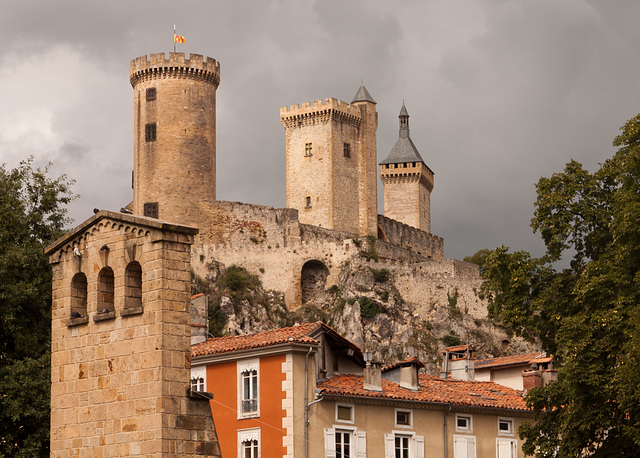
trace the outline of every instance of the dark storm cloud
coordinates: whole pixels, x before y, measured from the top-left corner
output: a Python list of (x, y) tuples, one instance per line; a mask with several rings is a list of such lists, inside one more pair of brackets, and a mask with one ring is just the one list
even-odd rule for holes
[(77, 180), (76, 191), (82, 195), (70, 211), (78, 222), (89, 216), (93, 207), (117, 209), (131, 201), (132, 131), (132, 92), (128, 79), (129, 61), (139, 55), (172, 50), (173, 23), (188, 42), (178, 50), (208, 55), (221, 61), (222, 74), (217, 103), (218, 198), (284, 207), (284, 130), (279, 121), (279, 107), (332, 97), (350, 102), (362, 78), (379, 105), (378, 160), (385, 158), (398, 136), (398, 113), (404, 97), (411, 119), (411, 136), (428, 165), (437, 173), (432, 202), (432, 230), (445, 238), (446, 257), (462, 257), (502, 243), (540, 253), (541, 245), (528, 226), (533, 209), (536, 180), (561, 169), (572, 157), (593, 169), (614, 152), (610, 144), (620, 125), (638, 111), (640, 89), (635, 81), (640, 71), (638, 14), (640, 5), (635, 1), (608, 2), (567, 0), (513, 1), (367, 1), (307, 0), (186, 2), (164, 1), (107, 2), (64, 1), (22, 1), (4, 5), (0, 25), (0, 160), (12, 166), (31, 153), (42, 163), (53, 159), (55, 168)]

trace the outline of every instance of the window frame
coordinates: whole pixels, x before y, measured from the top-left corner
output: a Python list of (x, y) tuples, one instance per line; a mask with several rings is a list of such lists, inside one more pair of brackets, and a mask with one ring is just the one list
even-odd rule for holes
[(145, 89), (145, 95), (146, 101), (153, 101), (157, 99), (157, 88), (155, 87), (150, 87)]
[[(514, 436), (515, 427), (515, 423), (513, 418), (502, 417), (498, 417), (497, 422), (498, 435), (507, 436)], [(508, 423), (509, 427), (508, 431), (504, 431), (500, 429), (500, 424), (503, 423)]]
[[(409, 409), (395, 408), (394, 411), (394, 423), (395, 427), (406, 428), (413, 428), (413, 410)], [(408, 413), (409, 419), (409, 420), (408, 424), (404, 424), (398, 423), (398, 413), (399, 413), (402, 412)]]
[(343, 145), (343, 156), (347, 158), (351, 158), (351, 144), (347, 142), (344, 142)]
[(335, 437), (335, 448), (334, 452), (336, 457), (338, 456), (338, 448), (339, 444), (337, 439), (338, 435), (345, 436), (349, 438), (349, 453), (345, 457), (344, 448), (344, 440), (342, 443), (342, 449), (340, 452), (340, 456), (344, 458), (356, 458), (354, 443), (354, 431), (349, 429), (340, 428), (336, 428), (334, 433)]
[[(190, 372), (190, 385), (191, 391), (197, 391), (206, 392), (206, 366), (192, 366)], [(195, 390), (194, 389), (194, 380), (203, 380), (201, 385), (202, 389), (197, 389), (200, 388), (200, 383), (197, 381), (196, 382), (197, 385)]]
[[(473, 432), (473, 416), (469, 414), (456, 414), (455, 417), (455, 431), (461, 433), (465, 433), (472, 434)], [(467, 427), (460, 427), (458, 423), (458, 420), (463, 418), (468, 420), (467, 421)]]
[(304, 145), (304, 156), (307, 157), (313, 157), (312, 142), (305, 142)]
[[(250, 359), (237, 361), (237, 418), (240, 419), (260, 417), (260, 362), (259, 358), (254, 358)], [(255, 371), (255, 376), (256, 380), (255, 387), (255, 398), (245, 398), (244, 381), (244, 374)], [(245, 401), (255, 400), (256, 409), (251, 411), (243, 412), (243, 406)], [(253, 385), (250, 375), (249, 385), (250, 392)]]
[(237, 431), (238, 458), (245, 458), (245, 454), (246, 448), (244, 444), (255, 441), (256, 443), (257, 453), (251, 458), (260, 458), (261, 454), (261, 428), (250, 428), (248, 429), (241, 429)]
[[(348, 424), (354, 424), (354, 420), (355, 408), (353, 404), (343, 403), (335, 403), (335, 421), (339, 423)], [(338, 415), (339, 407), (349, 408), (350, 412), (350, 420), (340, 419)]]
[(145, 142), (149, 142), (156, 141), (157, 139), (157, 123), (153, 122), (155, 123), (149, 123), (145, 124)]

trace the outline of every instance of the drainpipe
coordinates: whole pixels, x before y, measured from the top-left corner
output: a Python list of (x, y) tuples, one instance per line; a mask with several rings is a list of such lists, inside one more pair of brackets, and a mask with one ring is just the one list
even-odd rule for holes
[(308, 395), (309, 361), (309, 357), (312, 351), (312, 347), (310, 347), (305, 357), (305, 389), (304, 402), (305, 406), (304, 417), (304, 431), (305, 453), (305, 458), (308, 458), (308, 423), (309, 425), (308, 416), (309, 405), (308, 402)]
[(449, 409), (444, 412), (444, 458), (448, 458), (448, 441), (447, 424), (447, 420), (448, 414), (451, 410), (452, 406), (449, 404), (448, 408)]

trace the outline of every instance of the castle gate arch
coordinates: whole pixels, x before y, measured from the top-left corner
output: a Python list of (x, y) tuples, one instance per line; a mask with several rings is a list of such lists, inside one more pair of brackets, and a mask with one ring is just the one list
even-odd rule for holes
[(315, 302), (321, 300), (325, 296), (326, 282), (329, 274), (329, 270), (325, 264), (318, 260), (310, 260), (303, 265), (301, 273), (301, 282), (302, 304), (309, 302)]

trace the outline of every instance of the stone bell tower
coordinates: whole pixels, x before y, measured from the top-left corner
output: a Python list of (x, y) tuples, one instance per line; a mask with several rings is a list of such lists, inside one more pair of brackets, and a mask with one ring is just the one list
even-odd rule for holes
[(220, 67), (218, 62), (211, 58), (192, 53), (187, 59), (184, 53), (170, 53), (168, 60), (164, 53), (135, 58), (130, 65), (130, 81), (134, 91), (134, 132), (133, 213), (202, 228), (205, 219), (199, 206), (213, 203), (216, 198), (216, 91), (220, 81)]
[(46, 248), (53, 274), (51, 373), (51, 457), (88, 457), (141, 456), (158, 458), (163, 456), (220, 457), (220, 452), (209, 401), (213, 395), (190, 391), (190, 248), (198, 229), (144, 217), (106, 211), (101, 211)]
[(430, 197), (434, 183), (434, 173), (425, 163), (410, 137), (409, 126), (409, 116), (403, 101), (403, 104), (399, 117), (399, 138), (387, 158), (380, 163), (380, 174), (384, 189), (384, 216), (398, 221), (426, 232), (430, 234)]

